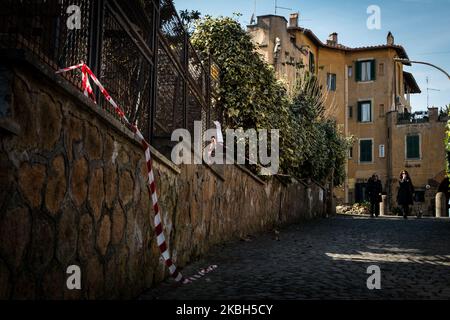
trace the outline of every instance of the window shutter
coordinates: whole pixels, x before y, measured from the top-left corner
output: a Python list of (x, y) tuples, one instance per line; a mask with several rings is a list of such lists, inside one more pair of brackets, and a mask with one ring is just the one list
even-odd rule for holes
[(357, 82), (361, 81), (361, 62), (359, 62), (357, 61), (355, 65), (355, 77), (357, 78), (355, 78)]
[(360, 142), (360, 161), (363, 162), (372, 162), (372, 141), (370, 140), (363, 140), (361, 141)]
[(362, 120), (362, 103), (360, 102), (358, 102), (358, 111), (357, 109), (358, 116), (357, 114), (358, 118), (358, 122), (361, 122)]
[(407, 136), (407, 157), (408, 159), (412, 158), (412, 141), (411, 136)]
[(376, 60), (372, 60), (371, 63), (371, 80), (376, 80)]
[(410, 159), (417, 159), (420, 157), (420, 153), (419, 146), (420, 145), (419, 140), (419, 136), (417, 135), (413, 135), (415, 136), (407, 136), (407, 158)]

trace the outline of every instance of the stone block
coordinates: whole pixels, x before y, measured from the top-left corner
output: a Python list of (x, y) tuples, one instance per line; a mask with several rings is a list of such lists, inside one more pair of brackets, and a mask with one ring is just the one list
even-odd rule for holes
[(119, 195), (122, 202), (125, 207), (128, 204), (133, 200), (133, 196), (134, 184), (131, 173), (128, 171), (123, 171), (120, 177), (119, 186)]
[(42, 200), (42, 190), (46, 177), (46, 167), (41, 164), (37, 164), (23, 163), (20, 168), (19, 173), (19, 185), (22, 192), (25, 197), (29, 202), (32, 207), (40, 207)]
[(44, 149), (48, 150), (52, 150), (60, 137), (62, 125), (62, 121), (61, 104), (53, 100), (50, 94), (43, 93), (39, 95), (37, 111), (38, 111), (39, 138), (40, 144)]
[(16, 77), (14, 84), (14, 118), (21, 127), (27, 130), (22, 130), (19, 139), (19, 144), (24, 147), (29, 148), (34, 148), (38, 142), (38, 134), (36, 114), (36, 104), (33, 100), (33, 95), (28, 84), (20, 77)]
[(100, 219), (102, 211), (103, 204), (104, 198), (104, 193), (103, 168), (98, 168), (93, 170), (92, 174), (90, 176), (89, 183), (89, 187), (88, 202), (94, 216), (96, 223)]
[(78, 238), (79, 238), (78, 245), (78, 252), (79, 256), (82, 261), (86, 261), (92, 257), (95, 253), (95, 242), (94, 223), (92, 218), (89, 214), (85, 214), (81, 216), (80, 221), (79, 231)]
[(99, 251), (102, 255), (105, 255), (107, 251), (111, 238), (111, 222), (109, 216), (105, 215), (101, 221), (97, 237), (97, 247)]
[(82, 274), (82, 283), (85, 283), (86, 293), (86, 298), (92, 300), (101, 298), (104, 293), (104, 278), (103, 265), (99, 261), (97, 257), (92, 257), (87, 263), (86, 268), (81, 270)]
[(28, 209), (24, 207), (20, 207), (7, 210), (0, 222), (0, 250), (6, 262), (13, 268), (17, 268), (24, 262), (22, 262), (25, 252), (30, 240), (31, 230), (31, 217)]
[(63, 208), (63, 212), (60, 218), (57, 229), (57, 245), (56, 256), (58, 260), (63, 265), (68, 265), (72, 261), (75, 256), (78, 236), (78, 230), (77, 219), (78, 213), (76, 209), (70, 204)]
[(104, 171), (105, 175), (104, 179), (105, 187), (105, 202), (107, 207), (111, 209), (112, 209), (116, 200), (117, 194), (117, 166), (113, 164), (109, 164), (111, 165), (106, 165)]
[(48, 173), (48, 180), (45, 197), (45, 201), (48, 211), (54, 215), (60, 210), (63, 201), (66, 193), (67, 185), (65, 171), (65, 163), (64, 158), (61, 154), (53, 159), (51, 166)]
[(54, 232), (55, 228), (51, 225), (52, 224), (39, 214), (33, 220), (32, 230), (31, 245), (30, 250), (28, 255), (28, 265), (34, 273), (41, 273), (48, 265), (53, 258), (54, 254), (55, 242), (55, 236)]
[(103, 154), (103, 150), (102, 135), (98, 128), (95, 126), (88, 123), (86, 123), (85, 149), (87, 153), (87, 155), (90, 160), (99, 160), (102, 158)]
[(112, 233), (111, 240), (113, 244), (117, 244), (120, 243), (124, 235), (125, 226), (126, 222), (126, 218), (122, 208), (121, 207), (119, 203), (117, 203), (114, 209), (112, 216)]
[(85, 202), (87, 194), (87, 189), (88, 187), (87, 182), (88, 168), (88, 164), (85, 158), (81, 158), (74, 161), (72, 170), (71, 185), (71, 192), (72, 198), (77, 206), (81, 206)]

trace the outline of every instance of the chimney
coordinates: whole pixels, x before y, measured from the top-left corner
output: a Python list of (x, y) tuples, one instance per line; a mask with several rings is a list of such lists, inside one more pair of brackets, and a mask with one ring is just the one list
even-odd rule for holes
[(338, 35), (335, 31), (334, 33), (330, 34), (328, 39), (327, 41), (327, 45), (332, 46), (336, 46), (338, 43)]
[(439, 119), (439, 111), (437, 107), (430, 107), (429, 109), (428, 107), (428, 112), (429, 120), (432, 121), (437, 122)]
[(290, 16), (289, 27), (298, 27), (298, 23), (299, 13), (294, 13), (290, 14)]
[(394, 45), (394, 37), (392, 33), (390, 31), (387, 36), (387, 45)]

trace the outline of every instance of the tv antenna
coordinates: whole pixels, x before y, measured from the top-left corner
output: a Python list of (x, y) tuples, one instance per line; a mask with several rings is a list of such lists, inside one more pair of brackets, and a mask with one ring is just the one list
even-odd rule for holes
[(431, 88), (429, 86), (429, 81), (430, 83), (429, 79), (430, 80), (428, 76), (426, 77), (427, 91), (427, 108), (431, 107), (430, 106), (429, 101), (429, 91), (440, 91), (442, 90)]
[(290, 8), (289, 8), (278, 6), (278, 2), (279, 1), (275, 0), (275, 16), (277, 13), (277, 9), (281, 9), (291, 11), (294, 9)]

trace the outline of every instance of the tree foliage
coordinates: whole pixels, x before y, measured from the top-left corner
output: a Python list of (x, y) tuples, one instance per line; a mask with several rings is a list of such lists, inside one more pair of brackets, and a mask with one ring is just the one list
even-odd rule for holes
[(334, 170), (337, 184), (342, 182), (346, 152), (348, 147), (345, 139), (340, 135), (334, 122), (323, 118), (324, 104), (321, 90), (315, 77), (304, 71), (293, 98), (288, 97), (284, 84), (277, 80), (273, 68), (264, 62), (250, 36), (233, 17), (205, 17), (197, 21), (191, 40), (196, 49), (213, 57), (221, 69), (218, 108), (224, 110), (224, 128), (280, 129), (280, 168), (283, 173), (302, 178), (313, 178), (324, 182)]
[(445, 140), (444, 140), (446, 151), (446, 169), (447, 175), (450, 179), (450, 104), (448, 105), (447, 105), (444, 112), (448, 115), (448, 117), (446, 129)]

